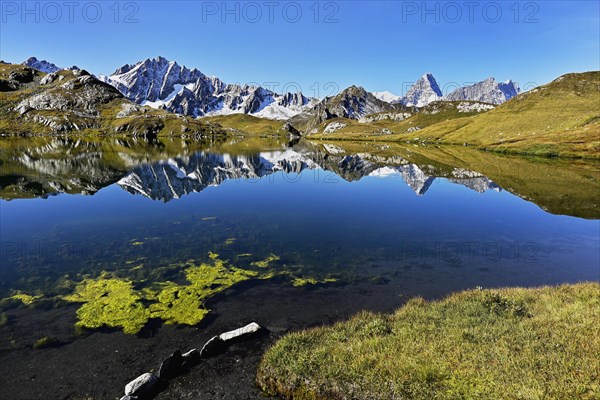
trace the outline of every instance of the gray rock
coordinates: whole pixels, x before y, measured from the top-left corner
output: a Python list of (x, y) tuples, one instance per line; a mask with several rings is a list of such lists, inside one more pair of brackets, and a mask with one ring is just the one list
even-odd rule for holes
[(138, 400), (138, 397), (136, 396), (124, 395), (126, 396), (124, 396), (119, 400)]
[(51, 83), (55, 81), (58, 77), (59, 76), (55, 73), (50, 73), (40, 80), (40, 85), (46, 85)]
[(159, 368), (157, 375), (159, 379), (168, 380), (172, 379), (178, 375), (179, 375), (183, 361), (182, 355), (179, 349), (172, 354), (163, 360)]
[(143, 396), (148, 394), (152, 392), (158, 382), (158, 378), (154, 374), (148, 373), (144, 373), (126, 385), (125, 390), (125, 396)]

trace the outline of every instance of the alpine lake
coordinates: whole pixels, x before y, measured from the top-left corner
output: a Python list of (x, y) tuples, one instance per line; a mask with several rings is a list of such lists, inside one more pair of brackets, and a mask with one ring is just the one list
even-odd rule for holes
[(529, 287), (600, 280), (600, 163), (596, 161), (534, 158), (485, 152), (469, 147), (366, 142), (286, 140), (278, 137), (209, 139), (105, 137), (69, 137), (0, 138), (0, 299), (0, 388), (9, 399), (119, 399), (125, 384), (142, 373), (155, 368), (172, 350), (197, 348), (214, 335), (255, 321), (270, 330), (267, 336), (237, 345), (173, 381), (157, 398), (263, 398), (253, 382), (256, 365), (266, 348), (285, 332), (341, 321), (363, 310), (391, 312), (416, 295), (433, 300), (463, 289), (515, 286)]

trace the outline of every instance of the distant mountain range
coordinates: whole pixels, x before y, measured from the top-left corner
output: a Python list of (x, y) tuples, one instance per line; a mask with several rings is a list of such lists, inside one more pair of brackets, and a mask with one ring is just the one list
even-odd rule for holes
[[(191, 69), (161, 57), (157, 57), (119, 68), (109, 76), (99, 75), (99, 79), (114, 86), (125, 96), (136, 103), (162, 109), (180, 114), (196, 117), (241, 113), (272, 119), (286, 120), (306, 112), (314, 114), (315, 107), (322, 110), (325, 102), (332, 103), (330, 98), (320, 100), (305, 96), (301, 93), (289, 93), (279, 94), (260, 86), (228, 84), (213, 76), (207, 76), (195, 68)], [(445, 96), (432, 73), (427, 73), (414, 83), (402, 98), (387, 91), (370, 93), (374, 99), (391, 104), (400, 104), (411, 107), (423, 107), (435, 101), (460, 101), (465, 100), (476, 101), (499, 105), (520, 93), (519, 86), (512, 81), (497, 82), (493, 77), (469, 86), (462, 87)], [(32, 57), (22, 64), (47, 73), (55, 72), (62, 69), (49, 62)], [(352, 100), (345, 98), (355, 105), (359, 103), (364, 110), (378, 109), (382, 111), (386, 108), (365, 96)], [(355, 108), (339, 114), (365, 116)]]

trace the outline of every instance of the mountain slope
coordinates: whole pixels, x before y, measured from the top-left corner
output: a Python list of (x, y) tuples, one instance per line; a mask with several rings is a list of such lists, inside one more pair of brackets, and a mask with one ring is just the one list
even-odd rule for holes
[(406, 136), (401, 139), (431, 140), (455, 143), (467, 143), (495, 150), (544, 155), (578, 156), (600, 158), (600, 70), (586, 73), (575, 73), (564, 75), (548, 84), (519, 95), (491, 111), (484, 114), (464, 119), (443, 122)]
[[(548, 84), (519, 95), (497, 107), (485, 103), (469, 102), (437, 102), (419, 110), (413, 115), (403, 120), (378, 119), (377, 114), (366, 118), (369, 122), (362, 124), (348, 120), (336, 121), (347, 125), (331, 133), (323, 133), (325, 128), (316, 129), (320, 134), (310, 136), (314, 139), (374, 139), (390, 141), (430, 142), (456, 144), (467, 144), (490, 150), (534, 155), (600, 158), (600, 70), (591, 72), (567, 74)], [(445, 110), (449, 104), (458, 104), (456, 111)], [(439, 111), (434, 110), (426, 111), (431, 106), (439, 107)], [(415, 129), (406, 129), (412, 122)], [(458, 112), (458, 107), (462, 107), (463, 113)]]
[(453, 101), (470, 100), (477, 101), (499, 105), (507, 101), (516, 96), (520, 93), (520, 87), (511, 80), (504, 82), (498, 82), (492, 77), (472, 85), (463, 87), (458, 89), (444, 97), (444, 100)]
[(137, 103), (195, 117), (234, 114), (239, 113), (257, 115), (255, 116), (284, 120), (298, 114), (317, 102), (313, 99), (309, 99), (300, 93), (287, 93), (282, 95), (258, 86), (227, 84), (216, 77), (208, 77), (196, 69), (190, 69), (161, 57), (148, 59), (133, 65), (126, 65), (118, 69), (109, 77), (101, 76), (100, 79), (114, 86), (128, 98)]
[(405, 108), (400, 105), (393, 105), (379, 99), (361, 87), (351, 86), (335, 96), (325, 98), (311, 109), (288, 120), (292, 126), (300, 132), (309, 133), (314, 133), (318, 132), (320, 124), (328, 120), (336, 118), (345, 118), (357, 120), (368, 115), (381, 112), (402, 110)]
[(148, 136), (178, 134), (191, 135), (221, 133), (224, 132), (208, 124), (163, 111), (142, 107), (124, 98), (122, 94), (112, 86), (100, 81), (83, 70), (62, 70), (49, 74), (22, 65), (0, 64), (0, 133), (9, 135), (20, 134), (49, 134), (78, 132), (88, 134), (122, 134)]

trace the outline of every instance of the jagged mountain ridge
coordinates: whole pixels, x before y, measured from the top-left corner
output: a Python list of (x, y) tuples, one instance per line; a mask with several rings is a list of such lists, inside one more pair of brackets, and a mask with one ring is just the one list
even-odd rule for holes
[(452, 101), (471, 100), (498, 105), (503, 103), (518, 95), (521, 90), (518, 85), (511, 80), (504, 82), (498, 82), (492, 77), (469, 86), (462, 87), (445, 96), (443, 100)]
[(46, 73), (53, 73), (58, 71), (62, 69), (54, 64), (49, 62), (45, 60), (39, 60), (35, 57), (30, 57), (25, 61), (21, 64), (40, 71)]
[[(189, 116), (222, 115), (237, 113), (244, 113), (266, 118), (286, 120), (304, 112), (310, 111), (318, 103), (318, 99), (309, 98), (299, 93), (291, 93), (279, 94), (259, 86), (227, 84), (216, 77), (207, 76), (195, 68), (189, 69), (163, 57), (158, 57), (133, 64), (127, 64), (119, 68), (109, 76), (99, 75), (100, 80), (112, 85), (128, 98), (139, 104), (146, 105)], [(449, 94), (444, 96), (434, 76), (429, 72), (416, 81), (402, 98), (389, 92), (374, 92), (370, 94), (382, 102), (422, 107), (439, 100), (450, 101), (469, 100), (496, 104), (501, 104), (520, 93), (519, 87), (511, 80), (497, 83), (493, 77), (469, 86), (462, 87)], [(22, 64), (47, 73), (58, 72), (61, 68), (47, 61), (31, 57)]]
[(316, 103), (316, 99), (311, 99), (299, 93), (291, 93), (279, 94), (259, 86), (227, 84), (216, 77), (208, 77), (195, 68), (191, 70), (163, 57), (145, 60), (133, 65), (126, 65), (118, 69), (111, 76), (101, 76), (100, 79), (114, 86), (128, 98), (139, 104), (165, 109), (169, 111), (194, 117), (242, 113), (268, 118), (285, 120), (300, 113)]

